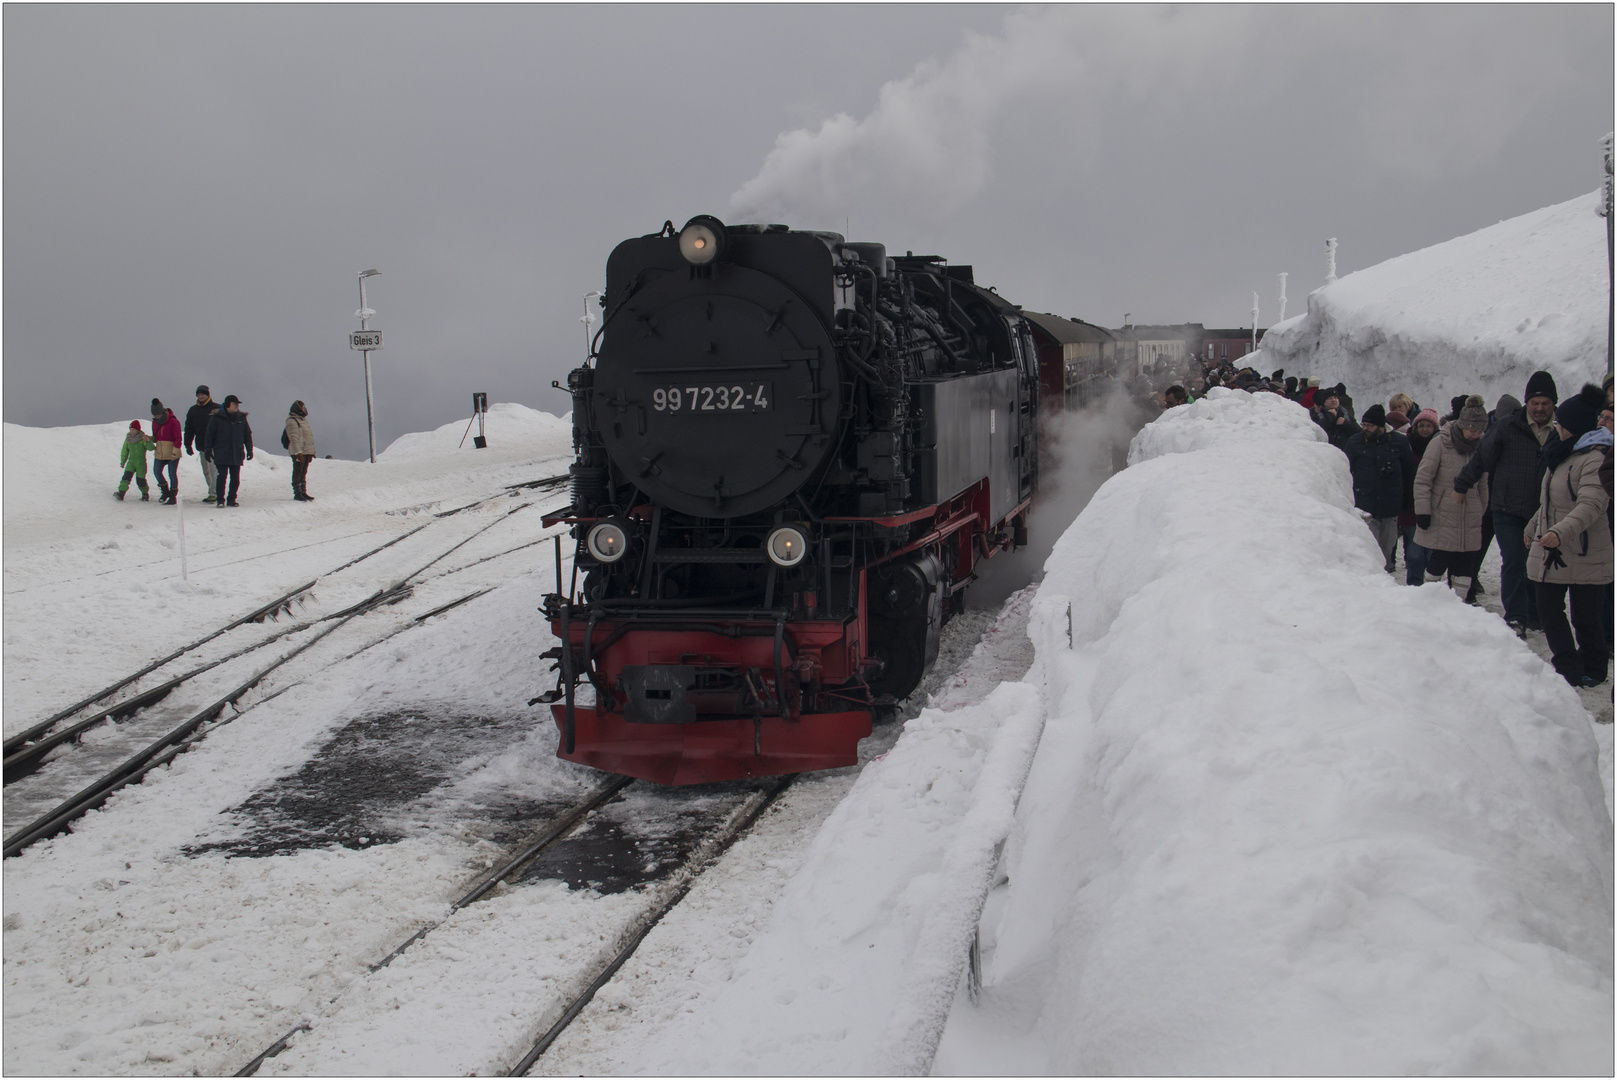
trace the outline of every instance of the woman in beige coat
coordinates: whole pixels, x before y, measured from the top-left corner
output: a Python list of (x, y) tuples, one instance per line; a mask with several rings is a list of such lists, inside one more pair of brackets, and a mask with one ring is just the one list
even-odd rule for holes
[(315, 501), (306, 491), (307, 468), (315, 456), (315, 447), (311, 428), (307, 419), (307, 408), (302, 400), (292, 402), (286, 422), (282, 445), (290, 452), (293, 463), (291, 483), (296, 501)]
[[(1539, 507), (1523, 533), (1529, 550), (1527, 576), (1533, 587), (1554, 667), (1571, 685), (1589, 687), (1605, 682), (1609, 654), (1600, 610), (1608, 601), (1605, 586), (1613, 581), (1613, 541), (1606, 511), (1611, 499), (1599, 474), (1609, 466), (1613, 434), (1597, 423), (1605, 404), (1603, 391), (1587, 384), (1579, 394), (1556, 409), (1556, 424), (1561, 441), (1545, 448)], [(1573, 626), (1569, 626), (1566, 611), (1570, 592)]]
[(1482, 558), (1482, 519), (1489, 502), (1485, 476), (1465, 496), (1454, 491), (1453, 481), (1475, 451), (1488, 424), (1486, 407), (1481, 396), (1470, 396), (1455, 420), (1441, 427), (1422, 457), (1414, 480), (1414, 498), (1417, 528), (1414, 542), (1431, 552), (1425, 568), (1425, 583), (1441, 582), (1447, 574), (1452, 588), (1463, 600), (1468, 594)]

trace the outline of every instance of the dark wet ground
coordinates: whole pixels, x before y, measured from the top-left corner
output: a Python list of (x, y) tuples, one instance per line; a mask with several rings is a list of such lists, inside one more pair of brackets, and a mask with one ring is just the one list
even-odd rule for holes
[[(234, 857), (267, 857), (332, 846), (362, 849), (447, 830), (516, 851), (584, 798), (582, 793), (545, 800), (508, 791), (472, 799), (454, 786), (482, 760), (514, 747), (532, 731), (532, 717), (491, 717), (405, 712), (357, 717), (328, 740), (301, 768), (227, 811), (236, 827), (231, 838), (186, 847), (187, 856), (221, 853)], [(670, 789), (639, 781), (624, 790), (525, 867), (507, 886), (557, 879), (574, 888), (614, 894), (664, 878), (686, 863), (705, 838), (714, 834), (758, 786), (756, 782), (740, 781)]]
[(590, 816), (577, 830), (533, 860), (511, 884), (516, 885), (543, 880), (563, 880), (573, 889), (592, 889), (603, 894), (615, 894), (665, 877), (684, 865), (703, 840), (715, 834), (751, 793), (756, 785), (740, 782), (685, 788), (664, 788), (642, 782), (634, 785)]
[(241, 828), (236, 838), (187, 847), (188, 856), (217, 851), (242, 858), (290, 854), (298, 850), (339, 845), (357, 849), (392, 842), (454, 824), (496, 843), (511, 842), (531, 832), (534, 821), (552, 817), (570, 803), (511, 798), (505, 801), (476, 803), (446, 795), (445, 787), (469, 772), (471, 758), (500, 752), (525, 738), (534, 725), (532, 717), (488, 717), (410, 712), (358, 717), (336, 734), (295, 773), (282, 778), (227, 812)]

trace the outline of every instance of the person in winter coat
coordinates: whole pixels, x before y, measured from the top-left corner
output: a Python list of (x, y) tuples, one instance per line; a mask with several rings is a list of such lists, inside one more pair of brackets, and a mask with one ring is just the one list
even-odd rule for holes
[(210, 417), (202, 450), (213, 460), (216, 471), (216, 505), (235, 507), (240, 483), (240, 470), (244, 460), (251, 460), (253, 456), (253, 441), (247, 413), (239, 409), (239, 399), (234, 395), (228, 395), (223, 403), (223, 407)]
[(1408, 415), (1400, 410), (1387, 411), (1386, 418), (1387, 427), (1394, 432), (1408, 437), (1410, 429), (1410, 423)]
[(1464, 496), (1452, 491), (1453, 480), (1474, 454), (1487, 426), (1487, 411), (1482, 398), (1471, 396), (1456, 419), (1443, 426), (1427, 448), (1415, 475), (1414, 506), (1417, 517), (1416, 543), (1430, 551), (1424, 575), (1426, 583), (1441, 582), (1447, 574), (1453, 589), (1463, 599), (1468, 596), (1481, 560), (1482, 515), (1487, 504), (1487, 480), (1478, 480), (1474, 496)]
[[(1588, 687), (1605, 682), (1609, 652), (1599, 611), (1613, 578), (1613, 543), (1606, 512), (1611, 500), (1599, 476), (1603, 467), (1609, 467), (1613, 441), (1612, 433), (1598, 424), (1604, 396), (1599, 388), (1587, 383), (1579, 394), (1556, 408), (1559, 442), (1545, 449), (1539, 508), (1524, 530), (1523, 540), (1530, 547), (1527, 575), (1533, 586), (1554, 668), (1572, 685)], [(1570, 592), (1572, 625), (1567, 624), (1566, 601)]]
[(1344, 450), (1348, 441), (1360, 428), (1351, 418), (1348, 412), (1342, 405), (1340, 391), (1333, 387), (1321, 390), (1315, 396), (1316, 407), (1313, 411), (1313, 419), (1326, 433), (1330, 444)]
[(208, 385), (199, 385), (196, 389), (196, 403), (188, 409), (184, 425), (184, 449), (187, 454), (194, 454), (193, 443), (197, 451), (201, 449), (200, 463), (208, 493), (203, 502), (214, 502), (217, 483), (216, 468), (203, 447), (209, 422), (213, 414), (219, 410), (218, 404), (212, 400)]
[(306, 489), (306, 480), (309, 463), (315, 458), (316, 451), (311, 428), (307, 419), (307, 408), (302, 400), (293, 401), (289, 411), (282, 440), (284, 447), (289, 450), (293, 463), (291, 482), (295, 501), (314, 501)]
[(1369, 526), (1383, 554), (1386, 573), (1393, 573), (1398, 535), (1398, 516), (1402, 510), (1413, 508), (1413, 488), (1416, 464), (1407, 438), (1388, 430), (1382, 405), (1373, 404), (1366, 410), (1361, 429), (1348, 440), (1345, 449), (1353, 482), (1355, 507), (1370, 515)]
[(160, 490), (160, 503), (174, 503), (177, 493), (177, 472), (178, 460), (181, 455), (181, 426), (175, 414), (158, 399), (153, 397), (151, 404), (156, 479)]
[(1559, 440), (1554, 422), (1558, 392), (1550, 373), (1538, 370), (1529, 378), (1525, 393), (1526, 405), (1498, 421), (1454, 481), (1454, 491), (1464, 496), (1484, 473), (1490, 482), (1490, 501), (1501, 558), (1501, 597), (1507, 622), (1519, 632), (1541, 629), (1535, 591), (1526, 578), (1528, 548), (1519, 542), (1529, 521), (1538, 510), (1540, 483), (1544, 472), (1540, 456)]
[[(1406, 585), (1419, 587), (1424, 581), (1424, 571), (1429, 555), (1428, 551), (1415, 542), (1417, 520), (1413, 504), (1399, 515), (1399, 524), (1402, 535), (1406, 568)], [(1426, 409), (1419, 412), (1410, 426), (1407, 436), (1417, 471), (1426, 450), (1437, 433), (1439, 428), (1436, 410)]]
[(153, 444), (144, 433), (139, 420), (131, 422), (124, 441), (120, 444), (120, 466), (124, 469), (120, 484), (114, 494), (119, 501), (123, 501), (133, 477), (139, 489), (142, 501), (149, 501), (149, 486), (146, 478), (148, 469), (146, 454)]

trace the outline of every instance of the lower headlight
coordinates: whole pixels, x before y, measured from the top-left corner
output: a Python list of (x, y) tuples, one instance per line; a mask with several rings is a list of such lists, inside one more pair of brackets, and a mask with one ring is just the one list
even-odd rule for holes
[(628, 548), (628, 539), (624, 529), (616, 522), (608, 521), (595, 525), (587, 534), (586, 545), (591, 555), (601, 563), (612, 563), (622, 558)]
[(808, 540), (804, 533), (796, 526), (782, 525), (769, 534), (766, 544), (766, 552), (771, 561), (780, 567), (791, 567), (797, 565), (805, 558), (808, 551)]

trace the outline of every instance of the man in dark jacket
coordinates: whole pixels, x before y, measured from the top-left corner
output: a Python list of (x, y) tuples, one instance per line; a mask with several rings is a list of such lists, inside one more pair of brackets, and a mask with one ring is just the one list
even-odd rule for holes
[(1330, 444), (1344, 450), (1350, 438), (1359, 431), (1359, 425), (1353, 421), (1341, 402), (1340, 391), (1334, 387), (1320, 390), (1316, 395), (1313, 419), (1326, 433)]
[(237, 506), (241, 466), (244, 460), (251, 460), (254, 452), (251, 429), (247, 422), (247, 413), (239, 409), (239, 399), (232, 394), (224, 399), (223, 407), (209, 418), (202, 451), (212, 459), (217, 472), (215, 492), (218, 506)]
[[(196, 403), (188, 409), (183, 429), (184, 449), (188, 455), (195, 453), (193, 446), (200, 449), (204, 441), (209, 419), (219, 408), (218, 403), (212, 401), (208, 385), (199, 385), (196, 389)], [(208, 492), (203, 502), (215, 502), (216, 470), (205, 450), (201, 455), (200, 462)]]
[(1537, 513), (1543, 469), (1542, 450), (1560, 440), (1553, 426), (1558, 390), (1549, 372), (1537, 371), (1529, 378), (1524, 396), (1526, 404), (1510, 416), (1500, 418), (1453, 482), (1456, 499), (1462, 500), (1484, 474), (1489, 475), (1489, 494), (1495, 534), (1501, 553), (1501, 597), (1507, 622), (1518, 631), (1541, 628), (1534, 594), (1526, 576), (1528, 550), (1522, 537), (1527, 523)]
[(1413, 510), (1413, 488), (1416, 465), (1408, 439), (1386, 428), (1384, 408), (1378, 403), (1367, 408), (1361, 429), (1348, 439), (1344, 449), (1350, 465), (1356, 508), (1370, 515), (1369, 526), (1384, 556), (1384, 568), (1389, 574), (1394, 571), (1399, 513), (1404, 510)]

